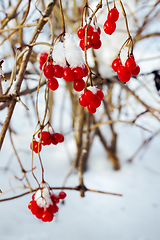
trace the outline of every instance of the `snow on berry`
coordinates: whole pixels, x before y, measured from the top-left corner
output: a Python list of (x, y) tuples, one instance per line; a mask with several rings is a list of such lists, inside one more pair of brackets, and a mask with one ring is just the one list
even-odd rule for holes
[(41, 190), (40, 188), (36, 193), (34, 197), (34, 199), (39, 207), (43, 207), (46, 208), (53, 204), (51, 198), (50, 192), (48, 188), (45, 188)]
[(84, 94), (81, 94), (80, 98), (79, 96), (79, 102), (81, 106), (86, 107), (87, 107), (88, 111), (92, 114), (94, 114), (96, 112), (96, 108), (97, 108), (101, 105), (101, 101), (103, 100), (104, 95), (102, 91), (95, 86), (90, 86), (84, 91)]

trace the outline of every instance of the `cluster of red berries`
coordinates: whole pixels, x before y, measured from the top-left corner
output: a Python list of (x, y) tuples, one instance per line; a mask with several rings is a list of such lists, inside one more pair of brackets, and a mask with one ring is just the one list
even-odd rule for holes
[[(93, 27), (90, 25), (88, 29), (87, 36), (87, 49), (91, 48), (92, 47), (94, 49), (99, 49), (101, 47), (102, 43), (100, 39), (100, 37), (101, 31), (99, 27)], [(83, 27), (79, 28), (77, 34), (80, 39), (81, 39), (79, 45), (84, 52), (85, 48), (85, 32), (87, 28), (87, 25), (85, 25), (83, 29)]]
[(121, 62), (120, 58), (116, 58), (112, 63), (112, 67), (115, 72), (117, 72), (119, 80), (123, 82), (128, 82), (130, 80), (131, 76), (137, 76), (140, 72), (140, 68), (136, 63), (134, 59), (133, 55), (130, 55), (128, 59), (126, 60), (125, 65), (124, 67), (121, 63)]
[[(85, 86), (85, 82), (83, 79), (84, 76), (85, 78), (88, 74), (88, 70), (86, 64), (82, 64), (84, 65), (82, 67), (78, 66), (74, 68), (72, 68), (69, 66), (63, 67), (57, 64), (58, 65), (53, 65), (52, 63), (48, 63), (50, 64), (44, 66), (44, 74), (47, 79), (49, 79), (48, 83), (48, 87), (53, 91), (54, 91), (59, 88), (59, 84), (56, 78), (62, 78), (62, 77), (68, 82), (74, 82), (73, 85), (74, 89), (77, 91), (81, 91), (83, 90)], [(46, 53), (41, 53), (39, 56), (40, 70), (47, 60), (48, 54)]]
[(44, 146), (52, 144), (55, 145), (59, 144), (57, 143), (62, 143), (64, 141), (64, 137), (63, 134), (57, 133), (52, 133), (52, 134), (46, 131), (43, 131), (38, 133), (38, 138), (41, 138), (41, 142), (39, 142), (35, 140), (30, 144), (30, 148), (36, 153), (40, 152), (42, 149), (42, 145)]
[(95, 86), (91, 87), (91, 86), (87, 88), (88, 89), (84, 91), (84, 95), (83, 93), (79, 98), (79, 102), (81, 106), (86, 107), (87, 107), (88, 111), (92, 114), (94, 114), (96, 112), (96, 108), (98, 108), (101, 104), (102, 99), (103, 101), (104, 96), (103, 92), (99, 89), (98, 90)]
[(49, 192), (50, 191), (46, 188), (42, 189), (44, 190), (39, 190), (35, 193), (32, 196), (32, 200), (28, 205), (28, 207), (32, 213), (34, 215), (39, 219), (40, 219), (44, 222), (50, 222), (53, 220), (54, 216), (55, 213), (58, 212), (59, 208), (57, 205), (58, 204), (60, 200), (62, 200), (66, 197), (66, 193), (62, 191), (57, 195), (54, 194)]
[(104, 32), (107, 34), (111, 35), (116, 29), (116, 21), (117, 21), (119, 17), (119, 13), (117, 9), (116, 8), (112, 8), (108, 13), (107, 19), (104, 24)]

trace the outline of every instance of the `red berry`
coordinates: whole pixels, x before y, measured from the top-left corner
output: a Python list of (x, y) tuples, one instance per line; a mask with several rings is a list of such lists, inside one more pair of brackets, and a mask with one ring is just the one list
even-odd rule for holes
[(115, 22), (111, 22), (108, 20), (106, 20), (104, 24), (104, 31), (105, 33), (110, 35), (115, 31), (116, 27), (116, 23)]
[(73, 85), (73, 89), (74, 87), (75, 91), (79, 92), (83, 90), (85, 87), (85, 81), (82, 79), (75, 79)]
[(83, 78), (83, 69), (81, 67), (77, 67), (73, 69), (74, 75), (74, 79), (79, 79)]
[(100, 27), (96, 27), (98, 28), (96, 29), (100, 36), (101, 32), (101, 31)]
[(116, 58), (112, 63), (112, 67), (115, 72), (117, 72), (118, 67), (122, 65), (121, 64), (120, 58)]
[(130, 72), (135, 70), (136, 68), (136, 63), (134, 59), (129, 57), (126, 61), (125, 64), (126, 68), (127, 66), (128, 71), (130, 71)]
[(37, 209), (36, 214), (35, 214), (38, 219), (41, 219), (44, 212), (44, 208), (43, 207), (39, 207), (37, 204)]
[(63, 67), (62, 67), (59, 65), (54, 65), (54, 76), (58, 78), (62, 78), (63, 76)]
[(36, 141), (35, 140), (30, 144), (30, 148), (36, 153), (40, 152), (42, 148), (41, 143), (40, 144)]
[[(50, 133), (46, 131), (43, 131), (42, 134), (41, 140), (41, 144), (45, 146), (46, 145), (50, 145), (51, 144), (50, 137)], [(40, 131), (38, 134), (38, 138), (40, 138), (40, 133), (41, 135)]]
[[(91, 36), (93, 32), (93, 28), (90, 24), (87, 34), (87, 36)], [(87, 25), (86, 26), (85, 24), (84, 31), (86, 31)]]
[(64, 141), (64, 136), (62, 134), (58, 133), (54, 133), (54, 139), (58, 142), (60, 143)]
[(35, 192), (32, 196), (32, 200), (34, 200), (35, 194)]
[(45, 222), (49, 222), (53, 220), (53, 214), (49, 213), (51, 212), (45, 211), (43, 215), (42, 216), (42, 221)]
[(96, 112), (96, 108), (93, 107), (89, 104), (87, 107), (88, 111), (92, 114), (94, 114)]
[(83, 28), (79, 28), (77, 34), (80, 39), (82, 39), (85, 35), (84, 29)]
[(73, 70), (69, 67), (65, 67), (67, 68), (64, 68), (63, 77), (67, 82), (71, 82), (74, 81), (74, 74)]
[(32, 210), (31, 209), (33, 201), (30, 201), (28, 205), (28, 209)]
[(65, 192), (61, 191), (59, 194), (59, 198), (62, 199), (66, 198), (67, 194)]
[(88, 69), (86, 65), (87, 64), (84, 64), (83, 69), (83, 77), (86, 77), (88, 74)]
[(44, 52), (45, 53), (41, 53), (37, 55), (37, 58), (40, 64), (42, 65), (47, 61), (48, 53)]
[(135, 71), (134, 69), (131, 73), (132, 76), (137, 76), (140, 72), (140, 67), (137, 65), (135, 69)]
[(81, 106), (85, 107), (90, 103), (86, 101), (84, 97), (84, 94), (82, 94), (79, 98), (79, 102)]
[(38, 208), (38, 206), (36, 202), (34, 201), (32, 201), (31, 208), (32, 209), (30, 209), (33, 215), (36, 215)]
[(95, 95), (93, 100), (94, 101), (90, 102), (90, 105), (94, 108), (98, 108), (101, 104), (101, 99), (96, 95)]
[(100, 99), (102, 101), (104, 97), (104, 96), (103, 92), (99, 89), (98, 89), (96, 94)]
[[(91, 48), (92, 46), (91, 39), (88, 35), (87, 37), (87, 49)], [(84, 52), (85, 48), (85, 38), (83, 38), (82, 40), (81, 38), (80, 45), (81, 48)]]
[(128, 82), (129, 81), (131, 77), (131, 74), (128, 70), (127, 73), (125, 76), (120, 76), (118, 75), (119, 80), (123, 82)]
[(115, 8), (114, 8), (110, 10), (108, 14), (108, 19), (107, 17), (108, 21), (112, 22), (116, 22), (117, 21), (119, 17), (119, 13), (117, 9)]
[(59, 86), (59, 84), (56, 78), (52, 77), (54, 78), (49, 79), (48, 83), (48, 87), (53, 91), (57, 90)]
[(54, 134), (50, 134), (50, 140), (51, 144), (55, 145), (59, 144), (58, 143), (54, 137)]
[(92, 102), (94, 98), (94, 96), (93, 92), (89, 90), (85, 90), (84, 95), (85, 100), (88, 102)]
[(128, 73), (128, 71), (126, 67), (124, 66), (119, 66), (117, 70), (117, 72), (118, 76), (123, 77)]
[(99, 49), (100, 48), (102, 44), (101, 40), (99, 40), (96, 44), (92, 44), (92, 47), (95, 49)]
[(97, 43), (98, 41), (99, 43), (100, 37), (100, 36), (98, 32), (93, 32), (91, 36), (91, 41), (92, 45)]
[(54, 205), (49, 205), (49, 206), (46, 210), (52, 214), (55, 213), (55, 209)]
[(51, 197), (51, 199), (54, 205), (58, 203), (59, 203), (59, 196), (58, 196), (54, 194), (52, 194)]
[(54, 66), (52, 65), (45, 65), (44, 69), (44, 73), (45, 77), (49, 79), (53, 77), (54, 77)]

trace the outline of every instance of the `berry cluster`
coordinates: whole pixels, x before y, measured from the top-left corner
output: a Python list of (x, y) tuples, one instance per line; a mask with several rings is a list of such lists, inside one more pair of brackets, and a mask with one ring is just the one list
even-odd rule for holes
[(55, 213), (58, 212), (59, 208), (57, 205), (58, 204), (60, 200), (64, 199), (66, 197), (66, 193), (62, 191), (57, 195), (54, 194), (50, 192), (48, 188), (45, 188), (41, 190), (40, 189), (35, 193), (32, 196), (32, 200), (28, 205), (28, 207), (32, 213), (34, 215), (39, 219), (40, 219), (44, 222), (50, 222), (53, 220), (54, 216)]
[(104, 24), (104, 32), (107, 34), (111, 35), (116, 29), (116, 21), (117, 21), (119, 17), (119, 13), (117, 9), (116, 8), (112, 8), (108, 13), (107, 19)]
[[(83, 79), (84, 76), (85, 78), (88, 74), (88, 70), (86, 64), (83, 64), (81, 68), (81, 66), (79, 66), (72, 68), (69, 66), (68, 65), (63, 68), (62, 66), (58, 65), (59, 64), (54, 65), (50, 62), (47, 66), (47, 63), (44, 67), (44, 74), (47, 79), (49, 79), (48, 83), (48, 87), (53, 91), (57, 90), (59, 86), (59, 84), (56, 78), (62, 78), (62, 77), (68, 82), (74, 82), (73, 84), (73, 88), (78, 92), (83, 90), (85, 86), (85, 82)], [(48, 54), (46, 53), (40, 53), (39, 56), (40, 69), (42, 69), (42, 67), (45, 63), (47, 60)]]
[(64, 137), (63, 134), (57, 133), (52, 133), (52, 134), (46, 131), (43, 131), (38, 133), (38, 138), (42, 137), (41, 138), (41, 142), (39, 142), (35, 140), (30, 144), (30, 148), (36, 153), (40, 152), (42, 149), (42, 144), (43, 146), (50, 145), (50, 144), (57, 145), (58, 143), (62, 143), (64, 141)]
[(103, 101), (104, 96), (103, 92), (99, 89), (98, 90), (95, 86), (91, 87), (91, 86), (87, 88), (88, 89), (84, 91), (84, 95), (83, 93), (79, 98), (79, 102), (81, 106), (86, 107), (87, 107), (88, 111), (92, 114), (94, 114), (96, 112), (96, 108), (98, 108), (101, 104), (102, 99)]
[[(88, 29), (87, 36), (87, 49), (91, 48), (92, 47), (94, 49), (99, 49), (101, 47), (102, 43), (100, 39), (100, 36), (101, 32), (100, 28), (95, 26), (93, 27), (90, 25)], [(79, 45), (84, 52), (85, 48), (85, 32), (87, 28), (87, 25), (85, 25), (83, 29), (83, 27), (79, 28), (77, 34), (80, 39), (81, 39)]]
[(119, 80), (123, 82), (128, 82), (130, 80), (131, 76), (137, 76), (139, 74), (140, 70), (140, 68), (136, 63), (134, 59), (133, 55), (130, 55), (126, 61), (125, 64), (125, 66), (122, 65), (121, 62), (120, 58), (116, 58), (112, 63), (112, 67), (115, 72), (117, 72)]

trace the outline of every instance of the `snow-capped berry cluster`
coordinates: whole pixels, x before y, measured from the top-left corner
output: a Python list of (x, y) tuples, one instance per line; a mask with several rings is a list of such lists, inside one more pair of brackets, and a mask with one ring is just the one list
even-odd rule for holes
[(115, 72), (117, 72), (119, 80), (123, 82), (128, 82), (130, 80), (131, 76), (137, 76), (140, 72), (140, 68), (136, 63), (133, 56), (131, 54), (127, 60), (126, 59), (125, 66), (122, 65), (121, 62), (120, 58), (116, 58), (112, 63), (112, 67)]
[(50, 144), (57, 145), (58, 143), (62, 143), (64, 141), (64, 137), (63, 134), (57, 133), (52, 133), (52, 134), (46, 131), (42, 131), (42, 134), (40, 131), (38, 134), (38, 138), (42, 137), (41, 138), (41, 142), (39, 142), (35, 140), (30, 144), (30, 148), (36, 153), (40, 152), (42, 149), (42, 144), (43, 146), (50, 145)]
[(44, 67), (44, 74), (47, 79), (49, 79), (48, 83), (48, 87), (53, 91), (54, 91), (59, 88), (59, 84), (56, 78), (62, 78), (62, 77), (68, 82), (74, 82), (73, 86), (76, 91), (81, 91), (83, 90), (85, 86), (85, 82), (82, 77), (86, 77), (88, 74), (88, 70), (81, 53), (80, 47), (76, 45), (72, 38), (72, 36), (73, 35), (65, 33), (64, 43), (60, 42), (56, 43), (53, 52), (53, 61), (50, 60), (48, 64), (46, 61), (47, 61), (48, 53), (42, 53), (38, 55), (38, 59), (40, 64), (40, 69), (42, 69), (42, 66), (46, 63)]
[(43, 188), (45, 189), (38, 190), (37, 192), (32, 195), (32, 200), (28, 205), (28, 207), (32, 213), (34, 215), (39, 219), (40, 219), (44, 222), (50, 222), (53, 220), (54, 216), (55, 213), (58, 212), (59, 208), (57, 205), (58, 204), (60, 200), (64, 199), (66, 197), (66, 193), (62, 191), (57, 195), (54, 194), (50, 192), (51, 191), (47, 188)]
[[(99, 49), (101, 47), (102, 43), (100, 39), (100, 37), (101, 31), (99, 27), (94, 26), (94, 27), (90, 25), (88, 29), (87, 36), (87, 49), (88, 49), (92, 47), (94, 49)], [(81, 39), (79, 44), (82, 50), (84, 51), (85, 49), (85, 32), (87, 28), (87, 25), (86, 25), (83, 27), (79, 28), (77, 34), (80, 39)]]
[(117, 21), (119, 17), (119, 13), (117, 9), (116, 8), (112, 8), (108, 13), (107, 19), (104, 24), (104, 32), (107, 34), (111, 35), (116, 29), (116, 21)]
[(88, 111), (92, 114), (94, 114), (96, 112), (96, 108), (98, 108), (101, 104), (102, 99), (103, 101), (104, 96), (103, 92), (99, 89), (98, 90), (95, 86), (91, 86), (87, 88), (88, 89), (84, 91), (84, 95), (83, 93), (79, 98), (79, 102), (81, 106), (86, 107), (87, 107)]

